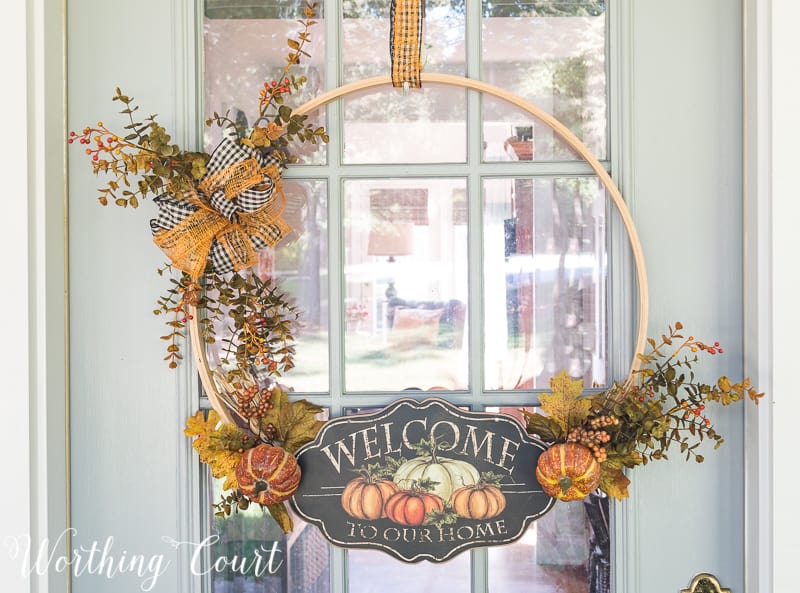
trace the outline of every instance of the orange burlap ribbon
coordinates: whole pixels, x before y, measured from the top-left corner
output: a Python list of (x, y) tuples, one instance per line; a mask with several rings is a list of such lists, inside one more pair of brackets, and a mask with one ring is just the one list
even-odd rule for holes
[[(258, 252), (251, 238), (258, 238), (271, 247), (292, 230), (281, 217), (286, 204), (280, 172), (276, 164), (261, 168), (254, 157), (232, 165), (204, 179), (197, 187), (183, 192), (184, 198), (199, 209), (170, 229), (162, 230), (154, 235), (154, 243), (165, 252), (175, 267), (187, 273), (196, 280), (204, 273), (214, 238), (218, 241), (232, 261), (234, 271), (250, 268), (258, 262)], [(251, 213), (238, 211), (233, 222), (210, 206), (208, 197), (218, 190), (222, 190), (228, 199), (233, 199), (242, 192), (249, 189), (259, 190), (262, 184), (266, 193), (271, 188), (263, 182), (265, 175), (269, 177), (274, 185), (272, 195), (267, 197), (265, 205)]]
[(393, 0), (391, 6), (391, 39), (390, 43), (391, 63), (391, 74), (393, 87), (403, 87), (405, 82), (413, 88), (421, 88), (421, 59), (422, 25), (424, 14), (424, 2), (420, 0)]

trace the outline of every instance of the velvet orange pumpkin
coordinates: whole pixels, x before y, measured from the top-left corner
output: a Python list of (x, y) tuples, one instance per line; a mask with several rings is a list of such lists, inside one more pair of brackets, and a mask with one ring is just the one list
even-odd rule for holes
[(424, 522), (428, 513), (434, 510), (441, 511), (445, 510), (443, 500), (437, 495), (432, 493), (413, 490), (402, 490), (391, 496), (384, 506), (384, 510), (386, 517), (398, 524), (409, 526), (418, 526)]
[(299, 485), (301, 474), (296, 458), (281, 447), (265, 444), (261, 444), (249, 450), (244, 454), (237, 467), (235, 472), (241, 492), (253, 502), (265, 505), (270, 505), (284, 501), (291, 497)]
[(493, 518), (501, 513), (506, 508), (506, 498), (498, 487), (493, 485), (480, 483), (458, 488), (452, 495), (450, 502), (454, 512), (463, 518), (480, 520)]
[(399, 491), (398, 487), (393, 481), (371, 478), (364, 475), (349, 481), (342, 494), (341, 502), (343, 508), (347, 514), (355, 518), (365, 520), (373, 520), (385, 517), (384, 505), (391, 496)]
[(577, 443), (564, 443), (553, 445), (540, 455), (537, 463), (536, 474), (537, 479), (546, 493), (551, 496), (563, 501), (570, 501), (583, 499), (598, 487), (600, 480), (600, 466), (590, 449)]

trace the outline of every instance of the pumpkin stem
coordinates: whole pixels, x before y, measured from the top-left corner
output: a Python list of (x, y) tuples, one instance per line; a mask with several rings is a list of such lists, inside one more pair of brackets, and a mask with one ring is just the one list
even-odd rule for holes
[(431, 459), (430, 464), (438, 464), (439, 462), (437, 452), (441, 449), (447, 448), (447, 444), (441, 441), (435, 437), (431, 437), (430, 440), (421, 439), (418, 444), (412, 447), (419, 455), (430, 456)]
[(431, 464), (439, 464), (438, 458), (436, 453), (437, 453), (439, 445), (435, 439), (432, 439), (430, 451), (431, 455)]
[(562, 495), (566, 495), (568, 490), (572, 485), (572, 479), (567, 476), (562, 476), (559, 481), (559, 484), (561, 488)]
[(270, 487), (268, 485), (265, 481), (262, 480), (258, 480), (255, 484), (254, 492), (256, 496), (257, 495), (266, 490)]

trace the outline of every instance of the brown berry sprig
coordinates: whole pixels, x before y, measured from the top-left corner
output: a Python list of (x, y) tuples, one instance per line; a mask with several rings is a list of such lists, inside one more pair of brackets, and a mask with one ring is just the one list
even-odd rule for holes
[(271, 351), (267, 344), (267, 339), (269, 332), (269, 327), (267, 318), (261, 313), (257, 313), (247, 317), (243, 326), (242, 331), (247, 351), (251, 358), (254, 364), (265, 366), (272, 373), (278, 370), (278, 362), (273, 359)]
[(109, 153), (116, 155), (120, 155), (123, 149), (134, 148), (134, 145), (124, 141), (104, 126), (103, 122), (97, 122), (97, 127), (85, 127), (80, 135), (72, 130), (69, 134), (68, 143), (73, 144), (76, 140), (81, 144), (92, 146), (92, 148), (86, 147), (85, 152), (94, 161), (98, 161), (101, 154)]
[(567, 438), (567, 442), (573, 442), (578, 443), (592, 450), (594, 456), (598, 463), (604, 462), (607, 458), (607, 451), (603, 445), (607, 444), (611, 439), (610, 434), (604, 430), (596, 430), (579, 427), (569, 432)]
[(614, 415), (600, 415), (602, 416), (597, 416), (591, 419), (588, 423), (591, 429), (597, 430), (609, 427), (619, 426), (619, 419)]
[(278, 436), (278, 428), (271, 422), (262, 428), (262, 432), (261, 437), (272, 444), (277, 438)]
[(260, 388), (256, 385), (250, 385), (238, 394), (237, 398), (237, 410), (242, 417), (248, 420), (262, 418), (275, 407), (271, 401), (272, 397), (272, 388)]
[(299, 64), (302, 57), (310, 57), (304, 46), (311, 41), (310, 29), (316, 22), (318, 2), (307, 2), (303, 12), (305, 18), (298, 21), (303, 28), (297, 35), (296, 39), (287, 40), (289, 51), (286, 57), (286, 63), (282, 75), (283, 81), (273, 80), (267, 86), (265, 82), (265, 90), (262, 94), (259, 109), (259, 120), (268, 117), (269, 108), (275, 103), (280, 103), (280, 94), (290, 92), (290, 85), (293, 81), (288, 78), (289, 73), (293, 66)]
[[(71, 131), (67, 140), (69, 144), (78, 143), (86, 146), (84, 153), (91, 158), (94, 173), (106, 173), (110, 170), (116, 175), (114, 179), (109, 181), (98, 199), (103, 206), (108, 204), (109, 197), (114, 198), (119, 206), (130, 204), (134, 208), (138, 207), (138, 199), (135, 192), (125, 189), (131, 185), (128, 177), (129, 173), (134, 175), (152, 170), (154, 161), (159, 155), (149, 150), (144, 146), (135, 144), (121, 137), (106, 127), (100, 120), (95, 126), (87, 126), (79, 133)], [(118, 197), (117, 193), (122, 186), (122, 197)]]

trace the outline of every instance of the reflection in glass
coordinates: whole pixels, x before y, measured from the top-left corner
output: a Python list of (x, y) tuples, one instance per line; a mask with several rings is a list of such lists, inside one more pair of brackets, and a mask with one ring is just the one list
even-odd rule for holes
[[(482, 79), (526, 99), (557, 118), (582, 140), (599, 159), (607, 158), (606, 20), (603, 2), (498, 2), (483, 0), (482, 39)], [(552, 158), (559, 160), (574, 158), (568, 154), (538, 155), (537, 159)], [(483, 113), (487, 123), (498, 117), (498, 111), (494, 108)], [(501, 117), (498, 121), (510, 123), (512, 128), (529, 125), (522, 121), (517, 122)]]
[[(210, 593), (328, 593), (330, 589), (330, 547), (318, 529), (304, 522), (287, 507), (294, 523), (293, 532), (284, 535), (277, 524), (256, 505), (252, 505), (249, 509), (235, 513), (225, 519), (211, 515), (209, 522), (209, 533), (218, 537), (218, 541), (209, 547), (208, 568)], [(209, 479), (209, 495), (212, 501), (217, 502), (222, 494), (221, 485), (223, 480)], [(247, 567), (244, 574), (229, 565), (234, 561)]]
[(468, 375), (466, 326), (468, 285), (466, 216), (464, 197), (466, 189), (465, 180), (457, 178), (429, 178), (425, 179), (348, 179), (344, 184), (345, 264), (345, 378), (347, 391), (397, 391), (409, 388), (466, 389)]
[(536, 118), (497, 98), (483, 95), (483, 128), (484, 150), (483, 161), (488, 162), (513, 161), (565, 161), (582, 159), (553, 129)]
[(299, 392), (329, 392), (328, 374), (328, 301), (327, 278), (328, 243), (327, 184), (322, 181), (285, 180), (283, 185), (288, 207), (283, 216), (298, 232), (272, 250), (263, 250), (262, 257), (265, 266), (271, 266), (264, 272), (272, 275), (280, 284), (281, 288), (293, 297), (300, 312), (295, 334), (296, 342), (295, 368), (285, 374), (281, 381)]
[[(544, 516), (531, 524), (524, 535), (513, 544), (488, 548), (488, 590), (494, 593), (515, 593), (522, 590), (534, 593), (549, 593), (553, 591), (567, 591), (571, 593), (608, 593), (610, 589), (610, 526), (608, 498), (592, 494), (583, 503), (557, 504)], [(519, 407), (487, 407), (486, 411), (516, 417), (523, 426), (525, 422)], [(528, 406), (527, 411), (541, 411)]]
[[(247, 272), (256, 274), (264, 281), (271, 279), (277, 284), (278, 290), (287, 294), (300, 313), (300, 318), (294, 325), (296, 353), (294, 359), (295, 367), (281, 377), (280, 382), (299, 392), (328, 392), (328, 299), (326, 270), (328, 253), (327, 232), (327, 184), (322, 181), (287, 180), (282, 185), (287, 204), (283, 217), (295, 231), (274, 247), (261, 250), (258, 265)], [(213, 368), (233, 369), (234, 356), (227, 356), (229, 364), (225, 365), (226, 354), (224, 350), (226, 339), (230, 334), (224, 315), (215, 325), (216, 342), (207, 346), (209, 361)]]
[(484, 180), (484, 243), (485, 313), (484, 340), (486, 388), (502, 390), (546, 388), (550, 379), (564, 369), (573, 377), (582, 377), (587, 388), (606, 385), (607, 356), (605, 349), (606, 321), (605, 301), (607, 272), (606, 249), (605, 192), (595, 177), (576, 178), (494, 178)]
[[(343, 43), (342, 56), (344, 64), (344, 83), (351, 82), (370, 77), (389, 74), (391, 65), (388, 40), (390, 39), (389, 4), (386, 0), (343, 0)], [(466, 54), (464, 9), (463, 0), (428, 0), (425, 4), (425, 39), (437, 41), (424, 46), (422, 58), (425, 72), (433, 72), (465, 75)]]
[(427, 83), (421, 90), (410, 90), (404, 95), (402, 89), (373, 89), (348, 95), (344, 102), (344, 162), (348, 164), (363, 163), (460, 163), (466, 161), (466, 92), (462, 89)]
[[(405, 93), (399, 89), (380, 89), (349, 95), (344, 101), (344, 139), (343, 162), (349, 164), (384, 163), (462, 163), (466, 161), (466, 93), (460, 89), (427, 84), (421, 89), (413, 89)], [(391, 64), (389, 46), (389, 3), (384, 0), (343, 0), (343, 43), (342, 56), (345, 83), (389, 74)], [(466, 74), (465, 20), (463, 0), (449, 1), (434, 0), (426, 3), (425, 38), (437, 40), (423, 48), (424, 71), (462, 75)]]
[[(233, 7), (218, 3), (206, 6), (206, 17), (204, 21), (204, 112), (209, 115), (215, 112), (250, 126), (254, 125), (258, 116), (259, 93), (265, 82), (283, 78), (287, 38), (294, 38), (300, 26), (295, 19), (302, 17), (300, 3), (291, 11), (273, 9), (253, 10), (251, 2), (248, 6)], [(305, 76), (308, 80), (299, 91), (294, 91), (286, 97), (286, 103), (293, 107), (299, 106), (323, 92), (325, 82), (323, 78), (325, 45), (323, 20), (311, 28), (311, 42), (306, 46), (310, 55), (290, 71), (296, 77)], [(293, 143), (292, 149), (301, 162), (316, 164), (325, 162), (326, 156), (324, 145)], [(219, 127), (206, 127), (205, 147), (210, 152), (221, 140)], [(310, 114), (308, 122), (324, 127), (324, 110)], [(241, 18), (255, 14), (259, 18)]]
[(470, 555), (466, 553), (461, 554), (446, 562), (440, 564), (425, 562), (411, 564), (401, 562), (380, 551), (362, 550), (350, 550), (348, 556), (349, 593), (396, 593), (412, 591), (416, 593), (470, 593)]

